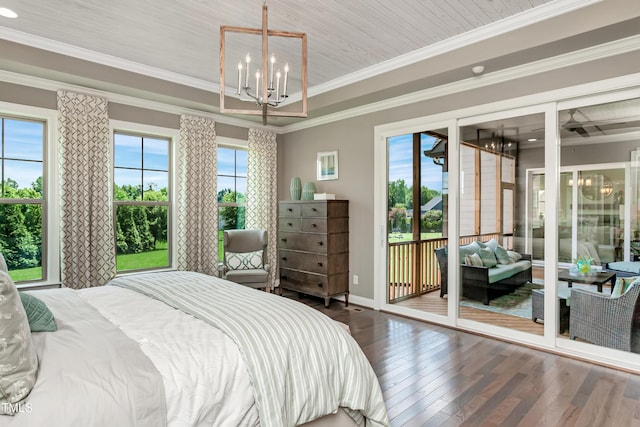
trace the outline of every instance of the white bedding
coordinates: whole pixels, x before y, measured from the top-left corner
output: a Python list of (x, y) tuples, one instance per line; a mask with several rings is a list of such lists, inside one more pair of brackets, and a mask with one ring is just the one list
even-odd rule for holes
[(113, 286), (109, 286), (78, 291), (82, 298), (97, 309), (108, 320), (122, 329), (126, 335), (135, 340), (160, 372), (163, 378), (167, 403), (167, 420), (169, 426), (196, 426), (200, 425), (239, 426), (251, 426), (260, 424), (245, 366), (237, 347), (226, 335), (201, 321), (172, 308), (163, 303), (129, 290)]
[[(120, 286), (107, 286), (82, 290), (60, 289), (33, 292), (53, 311), (59, 331), (32, 334), (39, 361), (38, 380), (25, 402), (32, 411), (11, 417), (0, 416), (0, 426), (16, 427), (50, 425), (106, 426), (121, 425), (145, 427), (177, 426), (254, 426), (266, 424), (256, 397), (256, 386), (246, 359), (246, 355), (228, 333), (165, 303)], [(323, 425), (358, 425), (366, 415), (369, 419), (367, 425), (389, 426), (377, 378), (355, 341), (334, 322), (314, 310), (284, 298), (250, 289), (218, 279), (196, 278), (193, 273), (175, 273), (167, 275), (143, 275), (157, 287), (163, 279), (187, 278), (189, 282), (203, 280), (211, 287), (193, 294), (199, 299), (210, 293), (222, 301), (207, 300), (207, 307), (218, 304), (228, 306), (227, 298), (236, 292), (245, 296), (230, 311), (247, 311), (247, 299), (259, 303), (252, 310), (293, 318), (276, 328), (270, 319), (266, 325), (250, 323), (249, 328), (262, 331), (260, 336), (282, 328), (296, 332), (286, 334), (287, 339), (257, 341), (253, 346), (258, 352), (278, 354), (285, 349), (299, 349), (286, 357), (287, 361), (266, 364), (264, 373), (288, 385), (284, 396), (276, 392), (269, 404), (272, 409), (281, 406), (294, 413), (285, 424), (294, 425), (321, 418)], [(328, 410), (321, 405), (320, 391), (327, 385), (336, 391), (336, 397)], [(314, 357), (326, 359), (329, 366), (319, 375), (311, 374)], [(322, 342), (326, 332), (331, 336), (321, 350), (305, 355), (310, 342)], [(297, 365), (303, 376), (292, 372)], [(346, 344), (353, 349), (348, 352), (343, 348)]]

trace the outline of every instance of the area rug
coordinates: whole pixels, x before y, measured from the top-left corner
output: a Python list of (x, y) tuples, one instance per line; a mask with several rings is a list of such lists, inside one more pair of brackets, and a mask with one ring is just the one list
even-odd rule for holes
[(531, 318), (531, 297), (533, 289), (544, 289), (543, 283), (526, 283), (516, 289), (513, 293), (501, 296), (490, 301), (489, 305), (485, 305), (480, 301), (476, 301), (468, 299), (464, 299), (459, 302), (461, 306), (469, 307), (483, 310), (525, 318)]

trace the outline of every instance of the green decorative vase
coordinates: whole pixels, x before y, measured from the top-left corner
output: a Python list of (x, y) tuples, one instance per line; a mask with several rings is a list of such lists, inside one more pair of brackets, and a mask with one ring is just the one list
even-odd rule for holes
[(290, 194), (291, 200), (299, 200), (301, 199), (302, 191), (302, 185), (300, 177), (294, 177), (291, 179), (290, 190)]
[(316, 191), (315, 183), (311, 182), (306, 182), (302, 190), (302, 200), (314, 200), (314, 195)]

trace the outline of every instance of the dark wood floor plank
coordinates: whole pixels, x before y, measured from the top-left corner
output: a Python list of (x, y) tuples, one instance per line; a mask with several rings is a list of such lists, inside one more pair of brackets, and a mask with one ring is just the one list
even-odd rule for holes
[(599, 426), (640, 426), (640, 376), (599, 366), (553, 354), (386, 313), (379, 312), (333, 301), (327, 310), (322, 299), (287, 295), (315, 308), (333, 318), (349, 325), (353, 337), (363, 349), (380, 381), (392, 426), (465, 426), (500, 427), (559, 426), (566, 427)]

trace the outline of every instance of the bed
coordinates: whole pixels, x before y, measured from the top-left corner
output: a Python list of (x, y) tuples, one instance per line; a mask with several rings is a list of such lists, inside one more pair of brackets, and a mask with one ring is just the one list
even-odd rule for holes
[(45, 303), (54, 315), (57, 332), (33, 332), (30, 337), (38, 359), (37, 379), (26, 399), (11, 407), (15, 415), (0, 415), (0, 426), (39, 426), (43, 425), (196, 426), (202, 425), (247, 426), (341, 425), (386, 426), (389, 422), (377, 377), (361, 349), (345, 329), (322, 313), (292, 300), (238, 285), (224, 280), (192, 272), (165, 272), (131, 275), (115, 279), (106, 286), (82, 290), (60, 289), (29, 292)]

